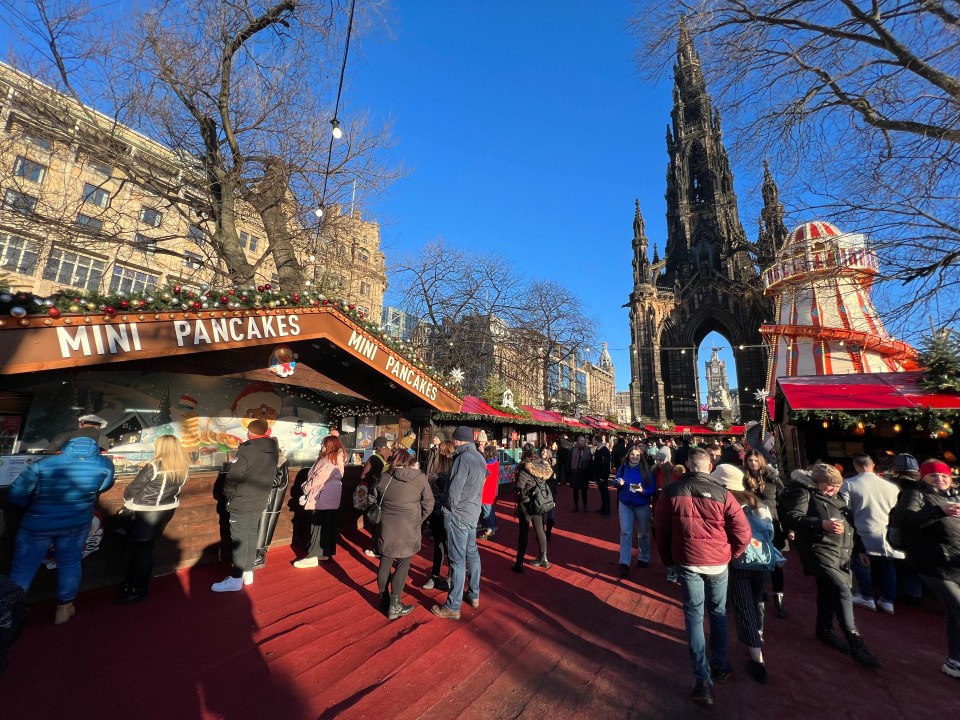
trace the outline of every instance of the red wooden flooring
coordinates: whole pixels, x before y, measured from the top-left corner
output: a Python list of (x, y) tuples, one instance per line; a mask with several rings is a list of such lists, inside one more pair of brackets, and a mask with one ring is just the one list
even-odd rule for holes
[(735, 718), (942, 718), (957, 713), (960, 683), (939, 672), (946, 652), (942, 614), (934, 604), (918, 609), (899, 606), (894, 617), (857, 608), (858, 623), (869, 646), (886, 666), (874, 672), (813, 641), (813, 585), (791, 556), (787, 571), (788, 620), (768, 619), (765, 652), (771, 679), (765, 687), (754, 682), (742, 671), (747, 653), (737, 642), (731, 619), (730, 656), (735, 675), (716, 690), (716, 704), (710, 711), (694, 707), (689, 698), (691, 679), (677, 585), (668, 584), (658, 560), (622, 581), (617, 574), (618, 520), (568, 512), (567, 494), (561, 488), (561, 506), (552, 544), (549, 571), (529, 569), (521, 576), (510, 572), (517, 527), (509, 503), (500, 501), (498, 538), (481, 544), (483, 572), (480, 609), (464, 606), (460, 622), (435, 619), (428, 609), (445, 594), (418, 589), (429, 569), (429, 540), (414, 562), (407, 601), (419, 605), (410, 616), (390, 623), (376, 610), (375, 561), (362, 554), (368, 535), (357, 532), (343, 536), (335, 561), (310, 570), (292, 569), (289, 549), (273, 550), (254, 584), (241, 593), (217, 595), (208, 586), (224, 576), (224, 566), (203, 566), (155, 581), (149, 601), (139, 606), (115, 607), (112, 589), (81, 595), (76, 616), (65, 626), (52, 625), (52, 604), (34, 606), (27, 630), (11, 653), (11, 668), (0, 681), (0, 718), (175, 720), (197, 718), (400, 718), (677, 718), (713, 716)]

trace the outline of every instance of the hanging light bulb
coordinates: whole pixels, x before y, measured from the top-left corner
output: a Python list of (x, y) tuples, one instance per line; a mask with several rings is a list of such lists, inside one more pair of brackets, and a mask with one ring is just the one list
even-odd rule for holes
[(332, 134), (335, 139), (339, 139), (342, 137), (343, 133), (337, 118), (333, 118), (331, 121), (332, 127)]
[(895, 423), (894, 425), (893, 423), (892, 429), (894, 433), (900, 433), (902, 429), (902, 427), (899, 423)]
[(319, 219), (323, 217), (323, 214), (324, 210), (322, 205), (317, 208), (314, 211), (315, 216)]
[(822, 426), (824, 429), (828, 429), (830, 425), (829, 422), (830, 421), (825, 420), (822, 422)]

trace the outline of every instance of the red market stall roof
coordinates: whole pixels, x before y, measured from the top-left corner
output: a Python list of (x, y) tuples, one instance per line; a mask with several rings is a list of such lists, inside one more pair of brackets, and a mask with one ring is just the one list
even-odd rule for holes
[(474, 396), (464, 396), (461, 405), (459, 413), (445, 413), (434, 415), (435, 419), (463, 420), (463, 421), (480, 420), (517, 425), (549, 426), (564, 429), (568, 428), (588, 430), (592, 427), (574, 419), (565, 417), (559, 413), (528, 406), (520, 406), (520, 411), (525, 411), (529, 416), (513, 414), (495, 408), (481, 398)]
[(777, 418), (781, 417), (784, 411), (783, 399), (793, 411), (809, 410), (873, 411), (906, 408), (930, 408), (944, 410), (960, 410), (960, 393), (928, 392), (919, 384), (922, 372), (903, 372), (898, 373), (883, 373), (790, 377), (778, 379)]
[(670, 430), (663, 430), (654, 425), (647, 425), (643, 428), (651, 435), (679, 436), (683, 435), (698, 436), (738, 436), (744, 433), (744, 425), (732, 425), (725, 430), (718, 431), (710, 427), (702, 425), (676, 425)]
[(591, 416), (582, 416), (582, 420), (588, 423), (593, 428), (601, 430), (614, 430), (622, 432), (636, 433), (638, 430), (615, 423), (604, 418), (599, 418)]
[(491, 406), (482, 399), (474, 396), (464, 396), (461, 406), (460, 412), (464, 414), (469, 414), (491, 416), (496, 418), (519, 419), (518, 417), (496, 409)]
[(552, 423), (559, 427), (563, 426), (580, 429), (590, 429), (590, 426), (583, 423), (573, 418), (564, 417), (561, 413), (553, 411), (536, 408), (529, 406), (520, 406), (525, 410), (530, 413), (531, 417), (539, 422)]

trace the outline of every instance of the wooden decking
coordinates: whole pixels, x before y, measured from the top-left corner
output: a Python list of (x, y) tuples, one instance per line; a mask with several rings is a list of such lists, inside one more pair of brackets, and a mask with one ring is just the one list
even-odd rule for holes
[(617, 574), (617, 519), (569, 513), (563, 488), (548, 572), (529, 568), (523, 576), (510, 572), (516, 533), (509, 502), (499, 502), (500, 530), (495, 540), (481, 543), (483, 575), (480, 609), (464, 606), (461, 621), (438, 620), (428, 610), (444, 593), (419, 590), (428, 569), (429, 540), (414, 562), (407, 600), (420, 606), (409, 616), (390, 623), (376, 610), (375, 561), (363, 554), (368, 535), (356, 531), (343, 537), (335, 560), (311, 571), (292, 569), (290, 550), (272, 550), (254, 585), (237, 594), (217, 595), (208, 586), (226, 574), (222, 566), (199, 566), (155, 581), (149, 601), (137, 606), (114, 607), (112, 589), (81, 594), (77, 614), (66, 626), (52, 625), (52, 604), (35, 605), (27, 631), (11, 653), (11, 668), (0, 681), (0, 718), (69, 718), (186, 720), (192, 718), (412, 718), (646, 718), (733, 717), (942, 718), (956, 711), (960, 684), (939, 672), (946, 652), (942, 613), (932, 602), (921, 608), (898, 607), (895, 617), (857, 609), (858, 622), (869, 646), (886, 666), (873, 672), (813, 641), (813, 585), (790, 558), (787, 581), (789, 620), (768, 619), (766, 653), (771, 683), (759, 686), (742, 671), (746, 656), (731, 626), (730, 654), (735, 676), (716, 690), (716, 704), (710, 712), (694, 707), (689, 698), (691, 678), (677, 586), (668, 584), (659, 561), (621, 581)]

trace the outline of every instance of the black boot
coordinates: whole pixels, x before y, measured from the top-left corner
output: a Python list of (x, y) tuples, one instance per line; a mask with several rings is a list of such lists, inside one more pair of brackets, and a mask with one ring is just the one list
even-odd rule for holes
[(524, 571), (524, 567), (522, 561), (522, 559), (518, 559), (516, 563), (510, 568), (513, 572), (522, 574)]
[(539, 556), (537, 560), (529, 562), (532, 567), (540, 567), (547, 570), (550, 566), (545, 552)]
[(134, 586), (124, 586), (121, 591), (115, 604), (122, 605), (143, 602), (147, 597), (147, 593), (146, 589), (141, 589)]
[(386, 591), (381, 591), (379, 601), (379, 606), (382, 611), (386, 611), (390, 604), (390, 594)]
[(850, 653), (853, 659), (866, 667), (873, 668), (881, 668), (882, 664), (867, 648), (859, 634), (850, 634), (848, 638), (850, 649)]
[(787, 619), (787, 613), (784, 606), (783, 599), (783, 593), (774, 593), (774, 606), (776, 617), (783, 619)]
[(851, 651), (847, 644), (836, 635), (830, 628), (823, 630), (818, 630), (816, 633), (816, 639), (834, 648), (835, 649), (845, 653)]
[(387, 612), (387, 618), (390, 620), (394, 620), (409, 614), (415, 609), (414, 605), (402, 605), (400, 595), (389, 595), (389, 606)]

